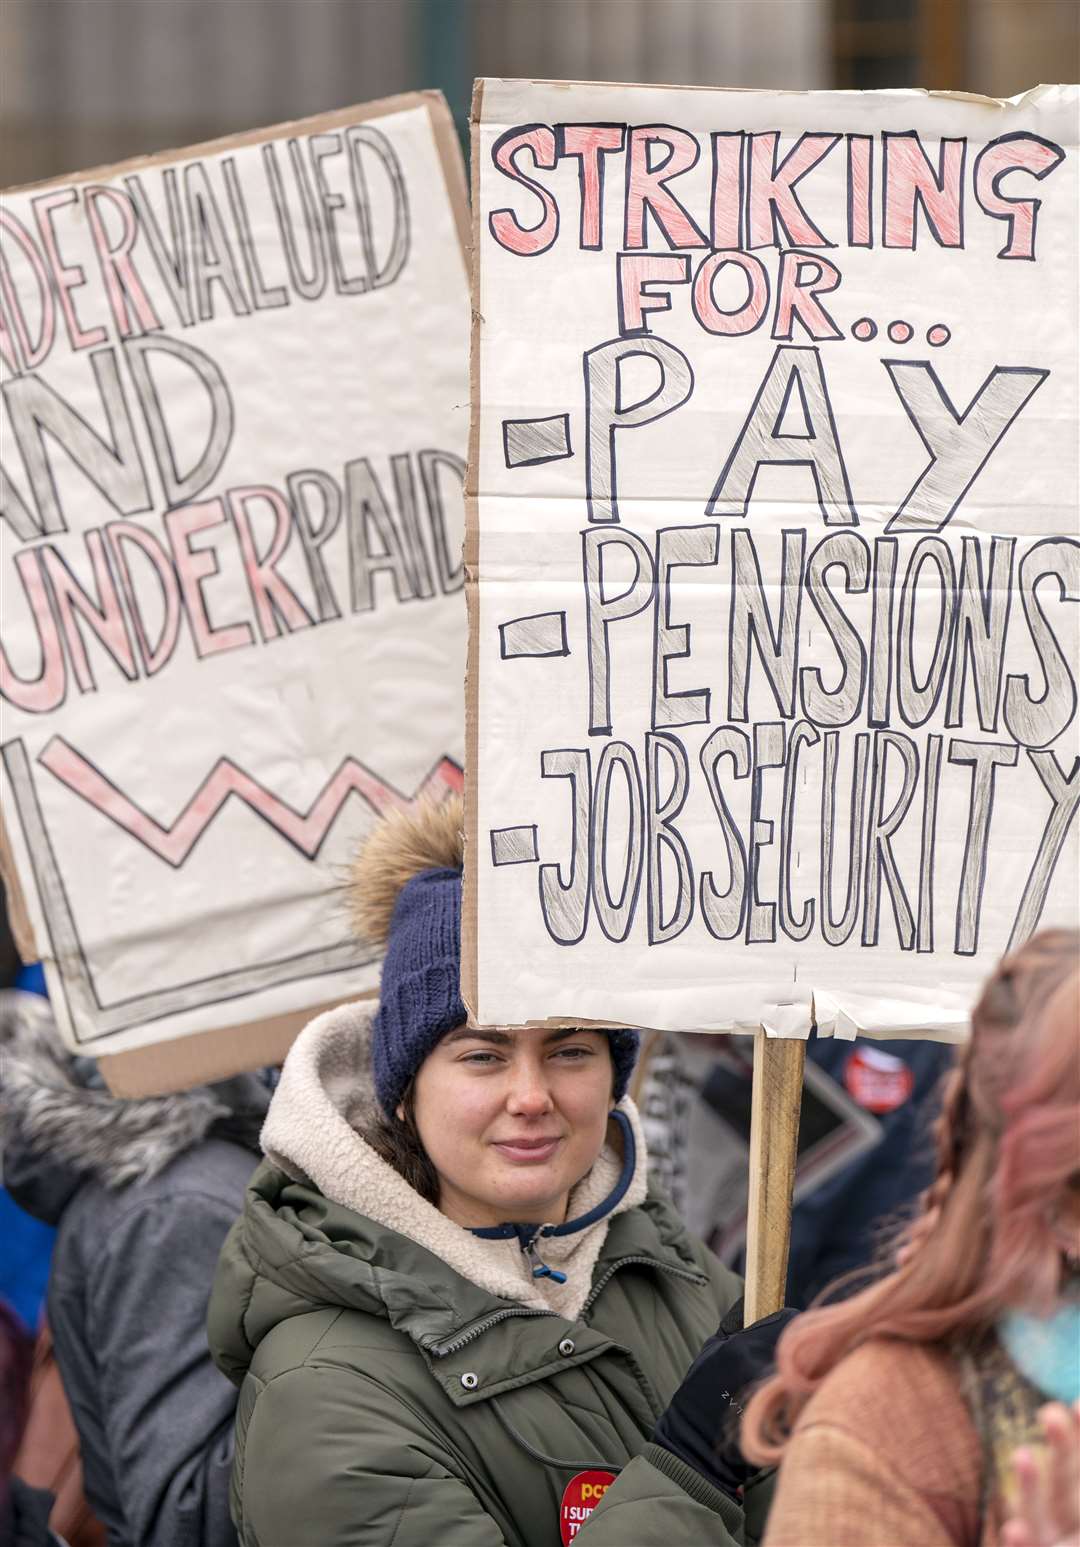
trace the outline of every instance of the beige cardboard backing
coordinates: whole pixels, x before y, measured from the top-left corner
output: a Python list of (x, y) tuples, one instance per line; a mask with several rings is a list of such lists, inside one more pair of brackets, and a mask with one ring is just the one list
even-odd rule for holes
[(99, 1058), (98, 1065), (113, 1095), (124, 1097), (139, 1097), (186, 1089), (227, 1077), (243, 1070), (281, 1063), (293, 1041), (309, 1020), (344, 1001), (331, 1001), (311, 1008), (250, 1023), (237, 1025)]

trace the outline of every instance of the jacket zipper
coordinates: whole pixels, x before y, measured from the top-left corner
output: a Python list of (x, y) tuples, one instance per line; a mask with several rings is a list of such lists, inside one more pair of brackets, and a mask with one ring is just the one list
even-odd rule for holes
[(659, 1261), (652, 1257), (638, 1255), (618, 1259), (610, 1265), (603, 1275), (594, 1285), (582, 1308), (580, 1315), (584, 1319), (599, 1295), (616, 1272), (624, 1267), (632, 1265), (643, 1265), (652, 1267), (660, 1271), (696, 1284), (703, 1284), (707, 1282), (707, 1276), (691, 1270), (679, 1268)]
[[(436, 1358), (446, 1357), (459, 1351), (496, 1324), (512, 1317), (531, 1317), (554, 1316), (556, 1312), (523, 1307), (507, 1307), (479, 1321), (466, 1331), (450, 1341), (432, 1346), (430, 1352)], [(694, 1283), (702, 1284), (708, 1281), (705, 1275), (660, 1262), (655, 1258), (640, 1255), (621, 1258), (612, 1263), (593, 1287), (580, 1313), (582, 1319), (615, 1273), (625, 1266), (636, 1265), (652, 1266), (658, 1270)]]
[(551, 1311), (520, 1307), (508, 1307), (493, 1314), (476, 1323), (466, 1331), (450, 1341), (432, 1346), (430, 1351), (433, 1356), (439, 1358), (456, 1353), (497, 1323), (512, 1317), (538, 1317), (556, 1315)]

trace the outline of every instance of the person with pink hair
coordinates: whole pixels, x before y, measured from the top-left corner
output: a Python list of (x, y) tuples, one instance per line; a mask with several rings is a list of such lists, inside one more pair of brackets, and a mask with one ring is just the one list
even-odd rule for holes
[(812, 1309), (792, 1322), (778, 1344), (776, 1373), (757, 1390), (747, 1407), (742, 1430), (743, 1454), (761, 1464), (782, 1464), (763, 1547), (1080, 1547), (1080, 933), (1047, 930), (1002, 962), (986, 984), (972, 1015), (972, 1034), (946, 1089), (938, 1135), (938, 1171), (921, 1213), (903, 1236), (891, 1271), (851, 1298)]

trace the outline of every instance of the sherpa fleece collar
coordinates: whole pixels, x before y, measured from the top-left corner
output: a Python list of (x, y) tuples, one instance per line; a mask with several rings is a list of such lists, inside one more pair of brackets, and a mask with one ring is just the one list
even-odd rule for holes
[[(376, 1121), (377, 1110), (370, 1070), (370, 1007), (354, 1003), (323, 1014), (308, 1025), (290, 1050), (262, 1132), (263, 1149), (271, 1161), (294, 1180), (313, 1183), (326, 1198), (402, 1235), (435, 1254), (458, 1274), (497, 1297), (574, 1319), (588, 1296), (595, 1265), (612, 1218), (645, 1202), (647, 1187), (645, 1140), (635, 1105), (626, 1097), (619, 1105), (633, 1129), (637, 1160), (628, 1187), (613, 1209), (579, 1232), (544, 1239), (544, 1260), (568, 1276), (564, 1285), (548, 1278), (536, 1280), (517, 1240), (481, 1240), (427, 1203), (362, 1137), (362, 1131)], [(577, 1218), (596, 1208), (615, 1190), (623, 1169), (617, 1134), (570, 1196), (569, 1217)]]

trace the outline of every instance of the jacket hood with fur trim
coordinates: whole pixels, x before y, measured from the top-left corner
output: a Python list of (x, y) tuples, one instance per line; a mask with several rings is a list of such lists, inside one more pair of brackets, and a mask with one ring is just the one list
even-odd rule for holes
[(89, 1177), (114, 1190), (152, 1177), (211, 1134), (232, 1139), (257, 1153), (257, 1133), (269, 1103), (269, 1091), (258, 1075), (242, 1075), (223, 1082), (163, 1096), (132, 1099), (113, 1097), (99, 1077), (93, 1060), (71, 1054), (62, 1044), (47, 1002), (40, 997), (15, 991), (0, 991), (0, 1149), (5, 1187), (26, 1211), (54, 1225), (78, 1185)]
[[(262, 1132), (262, 1147), (273, 1164), (295, 1181), (313, 1184), (327, 1199), (404, 1236), (435, 1254), (459, 1275), (499, 1298), (574, 1318), (589, 1294), (592, 1273), (612, 1218), (643, 1203), (647, 1192), (647, 1162), (644, 1136), (636, 1107), (628, 1097), (618, 1105), (633, 1129), (636, 1149), (635, 1167), (628, 1187), (611, 1211), (580, 1232), (543, 1239), (543, 1260), (568, 1275), (566, 1284), (535, 1278), (517, 1240), (481, 1240), (427, 1203), (365, 1140), (362, 1133), (377, 1120), (378, 1111), (370, 1069), (370, 1006), (353, 1003), (327, 1012), (308, 1025), (290, 1050)], [(571, 1193), (567, 1219), (580, 1218), (614, 1192), (623, 1170), (622, 1142), (613, 1123), (608, 1142), (590, 1172)]]

